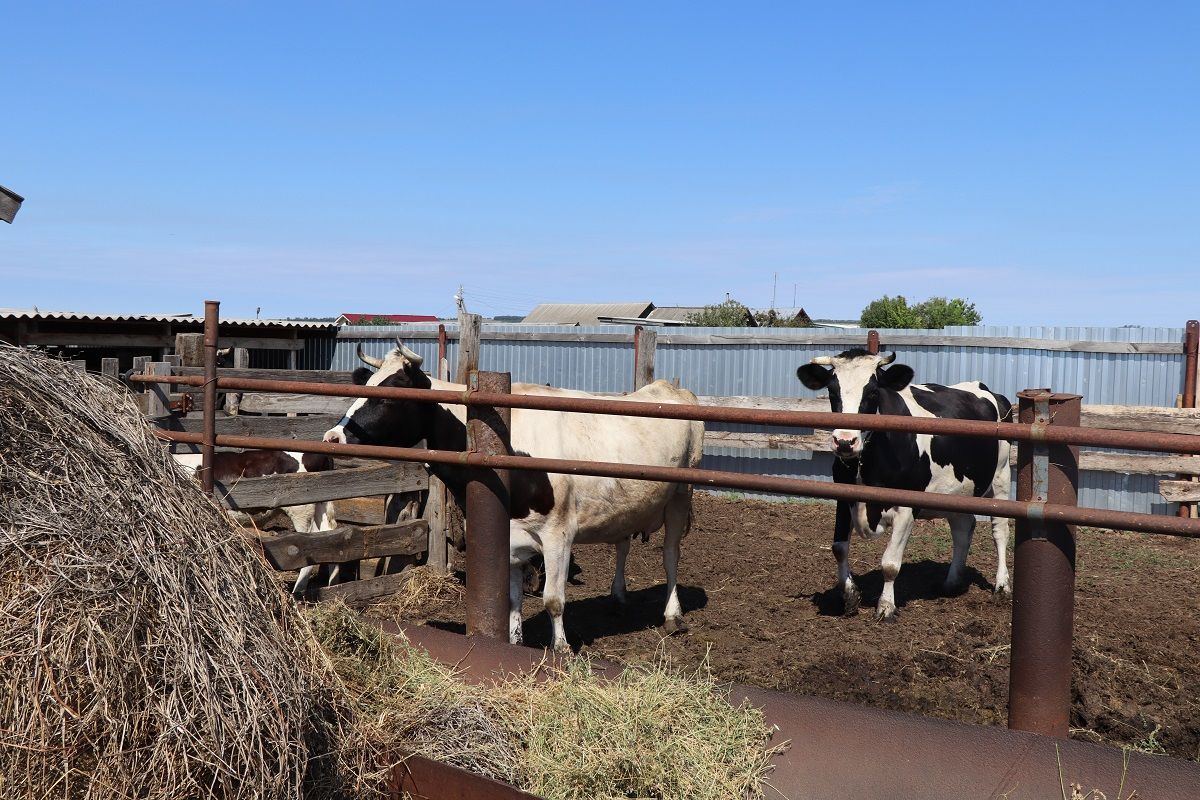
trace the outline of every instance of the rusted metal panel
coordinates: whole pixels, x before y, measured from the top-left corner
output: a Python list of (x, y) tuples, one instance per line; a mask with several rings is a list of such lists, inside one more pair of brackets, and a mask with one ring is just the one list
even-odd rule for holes
[[(729, 691), (732, 704), (746, 702), (763, 710), (766, 724), (779, 728), (770, 743), (792, 742), (790, 748), (774, 757), (764, 792), (767, 799), (814, 800), (921, 798), (931, 800), (973, 798), (1036, 800), (1062, 796), (1062, 788), (1073, 782), (1105, 790), (1112, 798), (1118, 786), (1156, 800), (1191, 800), (1200, 795), (1200, 764), (1077, 741), (1056, 739), (998, 727), (973, 725), (876, 709), (855, 704), (734, 684)], [(537, 672), (545, 663), (556, 664), (556, 657), (549, 652), (422, 626), (380, 623), (383, 630), (400, 634), (470, 682), (485, 683), (504, 675)], [(609, 662), (593, 661), (600, 674), (615, 678), (622, 668)]]
[[(509, 608), (509, 476), (506, 469), (478, 468), (472, 471), (466, 487), (466, 529), (468, 545), (466, 549), (466, 628), (468, 632), (507, 640)], [(471, 452), (486, 456), (507, 455), (509, 451), (510, 410), (473, 405), (468, 408), (467, 423), (468, 446)], [(467, 377), (471, 391), (507, 393), (512, 385), (508, 374), (472, 370)]]
[[(419, 400), (431, 402), (657, 418), (695, 420), (809, 428), (842, 428), (897, 431), (1019, 441), (1033, 441), (1039, 437), (1054, 443), (1193, 454), (1200, 454), (1200, 437), (1195, 435), (1058, 426), (1035, 432), (1030, 425), (951, 419), (773, 410), (652, 403), (620, 400), (520, 395), (467, 391), (409, 389), (377, 386), (356, 386), (303, 382), (223, 378), (217, 382), (220, 388), (267, 392), (294, 392), (337, 397), (370, 397)], [(204, 380), (193, 377), (170, 377), (156, 381), (185, 385), (200, 385)], [(154, 382), (134, 376), (131, 381)]]
[[(721, 487), (837, 500), (862, 501), (1012, 518), (1038, 518), (1065, 523), (1200, 538), (1200, 520), (996, 499), (958, 496), (915, 491), (707, 470), (511, 456), (490, 456), (474, 453), (288, 440), (235, 436), (217, 436), (216, 445), (240, 448), (279, 449), (343, 456), (358, 456), (474, 467), (486, 467), (686, 483), (702, 488)], [(170, 431), (155, 431), (156, 436), (168, 441), (199, 442), (199, 434)]]
[[(1016, 521), (1008, 723), (1010, 728), (1063, 738), (1069, 736), (1075, 572), (1075, 526), (1036, 516)], [(1078, 447), (1035, 441), (1032, 447), (1023, 447), (1018, 451), (1017, 500), (1063, 507), (1077, 503)], [(1079, 395), (1054, 394), (1047, 390), (1028, 390), (1018, 394), (1020, 422), (1047, 429), (1056, 424), (1078, 425), (1082, 401)]]
[(215, 450), (215, 423), (217, 388), (217, 357), (216, 352), (219, 333), (219, 301), (205, 301), (204, 336), (204, 366), (203, 385), (204, 393), (203, 426), (201, 446), (202, 460), (200, 472), (202, 489), (208, 495), (212, 496), (214, 485), (214, 477), (212, 468)]
[(511, 785), (418, 755), (412, 755), (393, 769), (389, 789), (389, 796), (398, 800), (407, 796), (419, 800), (542, 800), (539, 796), (525, 792)]

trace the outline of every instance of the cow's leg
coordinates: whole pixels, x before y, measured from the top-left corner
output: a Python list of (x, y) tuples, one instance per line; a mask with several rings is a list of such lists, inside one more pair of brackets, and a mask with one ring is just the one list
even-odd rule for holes
[(896, 508), (892, 523), (892, 533), (884, 553), (881, 564), (884, 581), (882, 592), (876, 610), (876, 619), (889, 622), (894, 619), (896, 609), (894, 595), (894, 583), (900, 571), (904, 553), (913, 523), (913, 510), (907, 507)]
[[(992, 522), (992, 533), (997, 551), (997, 568), (994, 586), (994, 597), (1001, 602), (1011, 598), (1011, 585), (1007, 562), (1007, 556), (1010, 526), (1010, 519), (1003, 517), (993, 517)], [(997, 467), (991, 488), (993, 498), (1009, 499), (1011, 476), (1009, 456), (1010, 446), (1008, 442), (1001, 442)]]
[(625, 570), (626, 562), (631, 544), (631, 539), (627, 537), (615, 542), (615, 567), (614, 576), (611, 588), (611, 597), (623, 608), (627, 604)]
[(950, 594), (958, 593), (963, 587), (965, 566), (975, 527), (975, 517), (971, 514), (952, 514), (947, 517), (950, 525), (952, 538), (952, 557), (950, 567), (943, 588), (945, 593)]
[(677, 592), (677, 575), (681, 541), (688, 531), (691, 507), (691, 485), (678, 487), (668, 502), (665, 511), (663, 560), (667, 581), (667, 601), (664, 613), (664, 630), (669, 634), (687, 630)]
[(544, 606), (550, 617), (552, 628), (552, 645), (554, 650), (561, 653), (570, 653), (570, 647), (566, 639), (563, 618), (565, 603), (565, 588), (570, 559), (570, 547), (566, 535), (549, 536), (543, 535), (543, 553), (545, 565), (545, 584), (543, 596)]
[(1012, 594), (1009, 571), (1007, 564), (1007, 555), (1010, 526), (1010, 519), (1002, 517), (994, 517), (992, 521), (992, 535), (997, 549), (997, 568), (994, 586), (994, 598), (1001, 603), (1010, 599)]
[[(843, 613), (848, 616), (857, 613), (861, 600), (861, 594), (853, 579), (849, 564), (850, 542), (850, 535), (860, 510), (865, 513), (865, 504), (838, 501), (836, 506), (834, 538), (831, 549), (837, 563), (838, 587), (842, 590), (844, 605)], [(840, 459), (834, 459), (833, 478), (836, 483), (857, 483), (858, 479), (857, 463), (848, 464)]]
[(523, 644), (523, 627), (522, 606), (524, 594), (524, 565), (518, 561), (514, 562), (510, 558), (509, 595), (510, 608), (509, 613), (509, 639), (511, 644)]
[(321, 565), (309, 565), (302, 568), (294, 585), (292, 591), (293, 597), (297, 600), (304, 600), (306, 595), (308, 585), (314, 575), (318, 573)]

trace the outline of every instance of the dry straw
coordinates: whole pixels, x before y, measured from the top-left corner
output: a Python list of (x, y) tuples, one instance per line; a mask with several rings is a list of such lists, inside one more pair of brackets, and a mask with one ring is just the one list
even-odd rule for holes
[(277, 589), (270, 570), (217, 506), (173, 467), (165, 448), (151, 435), (126, 392), (37, 353), (0, 344), (0, 784), (5, 798), (289, 798), (334, 796), (339, 788), (335, 752), (340, 689), (296, 610)]
[[(549, 798), (731, 798), (758, 795), (769, 762), (768, 731), (758, 710), (732, 707), (707, 673), (683, 674), (663, 667), (630, 671), (611, 683), (597, 678), (585, 661), (537, 675), (514, 676), (485, 687), (470, 686), (421, 651), (382, 633), (338, 604), (316, 608), (309, 623), (280, 590), (265, 560), (219, 508), (175, 467), (124, 391), (34, 352), (0, 344), (0, 797), (39, 800), (222, 798), (312, 800), (371, 796), (400, 754), (412, 751), (506, 780)], [(413, 585), (417, 596), (397, 598), (398, 609), (432, 598), (453, 600), (456, 588), (430, 574)]]

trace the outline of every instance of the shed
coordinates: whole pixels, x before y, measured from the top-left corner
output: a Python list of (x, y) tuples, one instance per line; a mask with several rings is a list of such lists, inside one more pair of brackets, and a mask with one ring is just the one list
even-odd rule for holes
[(601, 317), (644, 319), (655, 307), (648, 301), (581, 304), (545, 303), (538, 305), (522, 321), (529, 324), (549, 324), (587, 326), (603, 324)]

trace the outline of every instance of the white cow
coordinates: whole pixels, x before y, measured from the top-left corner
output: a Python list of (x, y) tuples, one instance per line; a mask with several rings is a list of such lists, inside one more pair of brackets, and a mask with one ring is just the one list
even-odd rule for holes
[[(576, 544), (615, 544), (618, 558), (611, 593), (619, 603), (625, 600), (624, 566), (632, 535), (665, 528), (664, 555), (668, 599), (663, 617), (668, 632), (685, 628), (676, 589), (680, 541), (689, 528), (691, 505), (691, 485), (514, 470), (510, 474), (510, 642), (519, 643), (522, 637), (521, 613), (523, 565), (536, 552), (543, 553), (545, 564), (544, 604), (552, 620), (554, 649), (569, 650), (562, 619), (571, 549)], [(511, 410), (510, 441), (512, 452), (535, 457), (696, 468), (702, 458), (703, 422), (558, 412), (515, 408)], [(432, 449), (465, 451), (465, 407), (396, 400), (360, 399), (354, 402), (339, 423), (325, 434), (325, 441), (411, 447), (424, 438)], [(401, 344), (382, 359), (367, 358), (359, 348), (359, 357), (378, 371), (358, 368), (354, 382), (377, 386), (465, 390), (464, 386), (432, 379), (420, 370), (421, 357)], [(619, 399), (655, 403), (696, 405), (696, 395), (662, 380)], [(594, 398), (583, 392), (519, 383), (511, 387), (514, 394), (560, 397)], [(430, 467), (461, 500), (467, 477), (465, 469), (434, 464)]]
[[(324, 455), (281, 451), (252, 450), (243, 452), (215, 452), (213, 467), (214, 481), (225, 483), (243, 478), (252, 478), (270, 475), (326, 471), (333, 468), (332, 459)], [(334, 530), (337, 526), (334, 503), (330, 501), (321, 501), (250, 514), (238, 511), (228, 512), (242, 526), (262, 527), (268, 524), (280, 511), (288, 517), (294, 530), (301, 533), (313, 533)], [(302, 598), (312, 577), (320, 570), (319, 564), (302, 567), (292, 593), (298, 598)], [(201, 465), (202, 454), (173, 454), (174, 460), (191, 478)], [(336, 566), (330, 578), (331, 582), (337, 577)]]

